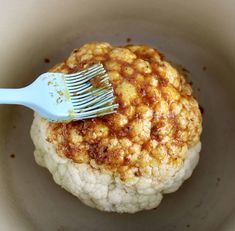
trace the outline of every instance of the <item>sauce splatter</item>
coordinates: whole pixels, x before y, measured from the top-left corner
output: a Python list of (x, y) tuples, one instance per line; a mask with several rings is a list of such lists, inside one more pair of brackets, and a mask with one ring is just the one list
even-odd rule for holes
[(216, 186), (218, 186), (221, 180), (220, 176), (219, 178), (218, 176), (216, 179)]
[(15, 158), (15, 154), (11, 154), (10, 156), (13, 160)]
[(205, 67), (204, 65), (202, 68), (203, 71), (206, 71), (207, 69), (206, 65)]
[(184, 67), (182, 67), (182, 71), (186, 73), (190, 73), (190, 71)]
[(48, 58), (44, 58), (44, 63), (50, 63), (50, 59)]
[(204, 108), (200, 105), (199, 104), (199, 109), (200, 109), (202, 116), (204, 113)]

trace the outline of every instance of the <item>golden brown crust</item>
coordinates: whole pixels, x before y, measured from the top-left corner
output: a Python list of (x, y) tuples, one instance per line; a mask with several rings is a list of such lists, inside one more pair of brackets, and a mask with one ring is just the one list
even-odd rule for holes
[(109, 75), (111, 83), (114, 89), (116, 100), (119, 104), (118, 113), (89, 120), (66, 123), (50, 123), (48, 130), (48, 140), (54, 144), (59, 155), (67, 157), (78, 163), (88, 163), (97, 168), (109, 170), (118, 175), (123, 179), (127, 177), (129, 169), (136, 177), (144, 174), (151, 175), (151, 166), (155, 166), (163, 162), (171, 165), (178, 165), (182, 163), (187, 149), (197, 143), (200, 139), (202, 118), (197, 101), (193, 98), (191, 86), (187, 83), (182, 75), (166, 61), (162, 55), (156, 50), (146, 46), (135, 46), (131, 45), (123, 47), (114, 47), (107, 43), (89, 43), (78, 49), (74, 50), (67, 60), (51, 69), (52, 72), (57, 72), (72, 73), (80, 70), (95, 63), (102, 62)]

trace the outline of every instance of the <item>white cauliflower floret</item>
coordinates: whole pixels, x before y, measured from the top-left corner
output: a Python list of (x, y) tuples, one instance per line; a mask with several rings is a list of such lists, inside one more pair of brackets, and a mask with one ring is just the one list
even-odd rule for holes
[(118, 177), (107, 171), (105, 172), (92, 168), (90, 164), (81, 163), (83, 164), (76, 163), (72, 160), (58, 155), (53, 145), (46, 140), (47, 135), (46, 133), (48, 122), (36, 115), (31, 128), (31, 136), (36, 148), (34, 153), (36, 161), (39, 165), (47, 168), (51, 172), (56, 183), (80, 199), (81, 201), (90, 206), (105, 211), (110, 211), (122, 213), (124, 212), (133, 213), (145, 209), (152, 209), (158, 206), (162, 199), (162, 194), (176, 191), (185, 180), (191, 176), (193, 170), (198, 162), (201, 145), (199, 142), (188, 150), (184, 159), (182, 166), (173, 168), (170, 169), (168, 164), (162, 164), (152, 170), (155, 172), (154, 176), (150, 177), (141, 176), (130, 182), (123, 181)]

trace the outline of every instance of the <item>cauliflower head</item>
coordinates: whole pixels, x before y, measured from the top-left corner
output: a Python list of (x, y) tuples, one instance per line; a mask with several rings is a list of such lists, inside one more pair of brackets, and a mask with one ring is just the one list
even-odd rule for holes
[(93, 43), (86, 44), (79, 49), (75, 49), (65, 61), (53, 67), (50, 71), (55, 72), (72, 73), (83, 69), (95, 63), (102, 62), (108, 73), (110, 82), (113, 87), (116, 101), (119, 105), (117, 113), (98, 118), (66, 123), (50, 123), (36, 114), (31, 129), (31, 134), (35, 147), (35, 158), (38, 164), (48, 169), (52, 174), (55, 182), (90, 206), (104, 211), (123, 212), (133, 213), (141, 210), (156, 208), (161, 201), (163, 194), (176, 191), (185, 180), (190, 177), (199, 159), (199, 153), (201, 148), (200, 137), (202, 129), (202, 119), (198, 104), (192, 95), (192, 89), (183, 76), (170, 64), (165, 60), (164, 56), (154, 49), (146, 46), (137, 46), (131, 45), (123, 47), (114, 47), (107, 43)]

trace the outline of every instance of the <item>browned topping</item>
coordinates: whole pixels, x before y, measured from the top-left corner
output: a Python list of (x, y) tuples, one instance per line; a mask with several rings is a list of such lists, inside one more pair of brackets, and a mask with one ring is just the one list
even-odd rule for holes
[(134, 173), (136, 177), (137, 175), (138, 177), (142, 175), (139, 169)]
[(207, 69), (206, 65), (205, 67), (204, 65), (202, 68), (203, 71), (206, 71)]
[(44, 58), (44, 63), (50, 63), (50, 59), (48, 58)]
[(94, 89), (95, 88), (99, 88), (107, 86), (106, 85), (100, 81), (102, 80), (100, 76), (95, 76), (97, 77), (92, 78), (90, 81)]
[[(51, 69), (51, 71), (59, 71), (65, 73), (72, 73), (85, 68), (95, 63), (102, 63), (107, 71), (109, 76), (109, 80), (113, 87), (116, 100), (119, 104), (118, 113), (89, 120), (66, 123), (50, 123), (48, 130), (48, 140), (54, 144), (59, 155), (67, 157), (78, 163), (87, 163), (96, 168), (110, 170), (115, 174), (119, 175), (121, 179), (126, 179), (131, 175), (136, 176), (147, 175), (151, 175), (151, 171), (149, 168), (157, 165), (162, 162), (171, 165), (179, 165), (183, 161), (186, 150), (199, 141), (201, 132), (201, 125), (202, 119), (198, 104), (192, 95), (192, 89), (183, 76), (165, 60), (164, 56), (154, 49), (146, 46), (138, 46), (130, 45), (123, 47), (113, 47), (107, 43), (90, 43), (76, 50), (65, 62), (58, 65)], [(99, 87), (100, 80), (98, 76), (91, 81), (94, 87)]]

